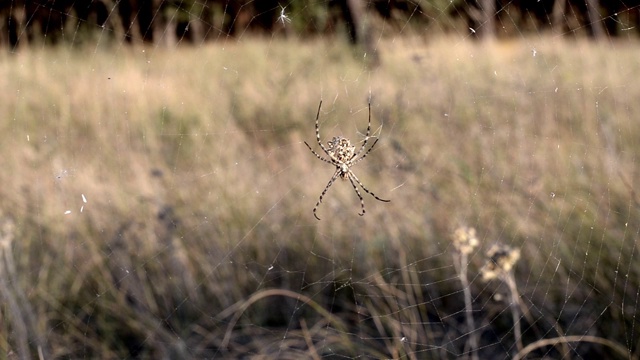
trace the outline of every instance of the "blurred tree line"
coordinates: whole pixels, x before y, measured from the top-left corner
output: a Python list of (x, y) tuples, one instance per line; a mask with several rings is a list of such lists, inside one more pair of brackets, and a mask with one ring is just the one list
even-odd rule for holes
[(58, 0), (1, 0), (0, 5), (0, 42), (14, 48), (19, 45), (37, 42), (52, 44), (68, 39), (78, 42), (106, 34), (113, 39), (130, 43), (165, 43), (169, 45), (181, 42), (197, 43), (229, 36), (241, 36), (248, 32), (285, 35), (293, 32), (300, 35), (344, 32), (353, 43), (366, 41), (368, 19), (381, 19), (401, 28), (408, 24), (422, 25), (438, 21), (438, 29), (453, 30), (459, 23), (472, 37), (489, 38), (519, 34), (528, 31), (538, 32), (547, 29), (562, 33), (579, 31), (593, 37), (616, 36), (623, 30), (639, 29), (640, 0), (394, 0), (330, 0), (314, 1), (292, 0), (281, 2), (272, 0)]

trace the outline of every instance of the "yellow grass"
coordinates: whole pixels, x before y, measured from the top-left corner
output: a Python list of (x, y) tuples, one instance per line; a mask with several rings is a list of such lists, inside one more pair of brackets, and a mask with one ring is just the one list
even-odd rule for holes
[[(368, 356), (438, 358), (464, 352), (463, 319), (463, 302), (448, 239), (458, 225), (476, 226), (483, 248), (469, 256), (471, 273), (481, 268), (484, 252), (496, 241), (523, 249), (515, 274), (520, 294), (537, 323), (522, 328), (525, 346), (538, 338), (590, 334), (616, 342), (638, 354), (637, 289), (640, 285), (637, 247), (640, 198), (635, 192), (638, 175), (640, 91), (634, 77), (640, 72), (637, 43), (597, 44), (548, 38), (479, 45), (452, 37), (427, 43), (415, 38), (378, 41), (382, 65), (371, 69), (362, 55), (336, 40), (284, 41), (245, 38), (238, 42), (191, 48), (28, 49), (0, 58), (2, 172), (0, 194), (3, 217), (16, 221), (15, 240), (11, 243), (19, 284), (31, 303), (44, 350), (51, 356), (87, 357), (168, 356), (235, 356), (242, 353)], [(319, 208), (320, 223), (310, 213), (334, 169), (312, 156), (302, 142), (315, 143), (314, 121), (319, 99), (324, 101), (320, 119), (323, 140), (339, 134), (360, 142), (366, 128), (368, 95), (372, 98), (372, 127), (380, 140), (375, 149), (353, 170), (368, 188), (392, 203), (382, 203), (363, 193), (367, 214), (359, 218), (359, 203), (349, 183), (336, 182)], [(495, 318), (505, 306), (490, 301), (493, 289), (470, 274), (477, 324), (487, 324), (495, 336), (513, 331)], [(5, 351), (17, 351), (19, 343), (12, 331), (20, 314), (4, 307), (0, 346)], [(485, 356), (504, 356), (513, 338), (483, 339)], [(306, 300), (295, 301), (288, 291), (299, 292)]]

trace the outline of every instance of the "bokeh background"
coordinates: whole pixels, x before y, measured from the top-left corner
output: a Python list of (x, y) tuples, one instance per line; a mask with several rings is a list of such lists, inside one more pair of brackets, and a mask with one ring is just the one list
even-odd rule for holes
[[(3, 0), (0, 5), (0, 145), (3, 156), (0, 184), (0, 358), (206, 358), (609, 359), (640, 358), (639, 166), (640, 58), (640, 2), (585, 0), (442, 1), (314, 0), (310, 1), (102, 0)], [(361, 190), (367, 213), (359, 217), (360, 202), (350, 183), (337, 180), (326, 193), (315, 220), (312, 210), (336, 168), (315, 158), (303, 142), (324, 156), (315, 138), (315, 118), (322, 99), (318, 122), (322, 143), (341, 135), (356, 145), (378, 143), (352, 170), (368, 189), (391, 203), (379, 202)], [(371, 103), (371, 133), (365, 138)]]

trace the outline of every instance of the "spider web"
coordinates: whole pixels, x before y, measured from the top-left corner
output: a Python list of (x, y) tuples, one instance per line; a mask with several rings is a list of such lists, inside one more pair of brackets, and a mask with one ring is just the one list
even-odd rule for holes
[[(1, 352), (22, 358), (407, 358), (411, 359), (498, 358), (638, 359), (640, 352), (638, 247), (640, 198), (636, 192), (638, 172), (637, 84), (640, 4), (626, 2), (522, 1), (305, 1), (77, 1), (8, 0), (1, 5), (2, 139), (5, 157), (0, 215)], [(359, 217), (360, 202), (350, 183), (337, 179), (327, 191), (314, 219), (312, 210), (336, 168), (315, 158), (304, 142), (324, 157), (315, 137), (315, 116), (322, 99), (318, 122), (323, 145), (337, 135), (348, 139), (355, 148), (376, 146), (351, 169), (366, 188), (389, 203), (378, 201), (360, 188), (366, 213)], [(371, 102), (371, 134), (366, 137)]]

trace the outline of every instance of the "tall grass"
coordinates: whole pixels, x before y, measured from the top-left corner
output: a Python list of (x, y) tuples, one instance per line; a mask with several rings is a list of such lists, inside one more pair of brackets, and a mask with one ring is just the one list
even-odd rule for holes
[[(638, 242), (640, 197), (636, 194), (640, 132), (634, 117), (640, 110), (640, 88), (632, 78), (640, 71), (637, 43), (599, 44), (542, 39), (479, 45), (450, 38), (426, 43), (414, 38), (378, 41), (383, 63), (373, 70), (344, 44), (320, 40), (303, 42), (244, 38), (242, 42), (168, 50), (158, 48), (42, 49), (1, 56), (0, 87), (6, 91), (0, 108), (3, 163), (0, 193), (2, 216), (16, 223), (10, 250), (15, 260), (16, 287), (28, 299), (31, 315), (3, 306), (0, 345), (5, 353), (43, 353), (58, 357), (226, 357), (251, 354), (283, 358), (336, 356), (449, 358), (468, 353), (467, 334), (479, 339), (479, 357), (516, 355), (510, 305), (494, 300), (509, 289), (479, 280), (484, 252), (497, 241), (522, 249), (514, 275), (521, 299), (532, 319), (520, 318), (518, 339), (525, 348), (537, 340), (589, 336), (606, 339), (628, 350), (628, 357), (638, 357)], [(310, 213), (333, 170), (309, 153), (302, 141), (314, 142), (314, 115), (321, 97), (324, 101), (320, 122), (323, 139), (340, 134), (359, 142), (366, 126), (368, 97), (372, 99), (373, 127), (380, 140), (375, 150), (353, 169), (366, 186), (392, 202), (384, 205), (365, 195), (367, 215), (358, 217), (359, 205), (351, 187), (335, 183), (319, 209), (320, 223)], [(451, 233), (461, 223), (476, 227), (482, 249), (465, 256), (468, 288), (463, 291), (452, 258)], [(589, 351), (607, 353), (604, 345), (566, 340), (536, 349), (538, 355), (579, 357)], [(25, 342), (22, 320), (32, 316), (35, 330)], [(469, 321), (465, 295), (471, 293), (474, 321)]]

